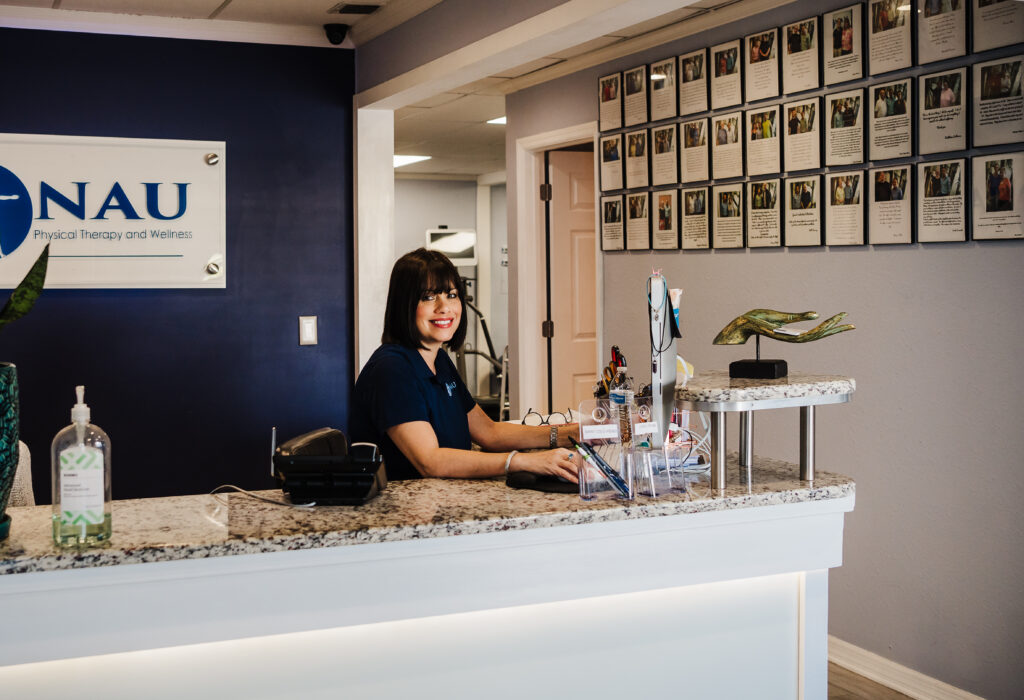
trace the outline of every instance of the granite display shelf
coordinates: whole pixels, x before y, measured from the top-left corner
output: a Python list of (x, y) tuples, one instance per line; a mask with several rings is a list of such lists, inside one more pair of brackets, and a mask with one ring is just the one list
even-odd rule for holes
[[(795, 465), (773, 459), (760, 459), (751, 484), (740, 483), (737, 455), (729, 455), (728, 468), (737, 475), (725, 490), (711, 490), (707, 475), (691, 477), (686, 491), (654, 499), (582, 501), (575, 495), (509, 489), (500, 480), (424, 480), (392, 482), (381, 495), (362, 507), (326, 506), (305, 510), (269, 504), (238, 494), (220, 495), (226, 506), (210, 495), (114, 501), (113, 508), (113, 538), (108, 547), (79, 550), (59, 550), (52, 544), (50, 506), (9, 508), (13, 520), (10, 538), (0, 545), (0, 575), (230, 556), (469, 535), (754, 508), (851, 497), (856, 486), (848, 477), (819, 472), (813, 483), (801, 481)], [(259, 494), (280, 499), (280, 491), (264, 491)]]

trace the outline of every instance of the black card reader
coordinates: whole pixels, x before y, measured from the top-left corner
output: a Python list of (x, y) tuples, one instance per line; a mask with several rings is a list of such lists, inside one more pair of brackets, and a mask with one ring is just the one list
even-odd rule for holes
[(383, 459), (376, 445), (365, 443), (348, 444), (346, 436), (339, 430), (325, 427), (296, 437), (278, 446), (272, 455), (275, 475), (283, 490), (294, 503), (314, 502), (319, 505), (362, 505), (377, 495), (386, 487), (387, 481)]

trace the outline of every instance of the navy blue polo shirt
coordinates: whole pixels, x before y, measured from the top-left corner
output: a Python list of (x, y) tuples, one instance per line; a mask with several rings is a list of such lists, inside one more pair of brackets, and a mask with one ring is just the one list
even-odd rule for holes
[(414, 421), (427, 421), (433, 428), (441, 448), (472, 449), (467, 416), (476, 404), (447, 353), (439, 350), (435, 362), (436, 374), (431, 371), (417, 350), (394, 344), (384, 344), (376, 350), (361, 371), (355, 384), (350, 415), (350, 441), (355, 442), (370, 442), (378, 445), (384, 458), (388, 480), (418, 478), (422, 476), (388, 436), (386, 431), (393, 426)]

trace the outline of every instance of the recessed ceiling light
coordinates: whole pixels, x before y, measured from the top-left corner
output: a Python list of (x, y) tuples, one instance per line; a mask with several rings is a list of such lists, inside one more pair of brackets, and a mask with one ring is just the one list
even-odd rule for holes
[(396, 168), (422, 161), (429, 160), (431, 156), (413, 155), (401, 155), (395, 154), (393, 162), (393, 167)]
[(507, 122), (506, 116), (503, 116), (493, 119), (487, 121), (488, 124), (496, 124), (505, 125)]

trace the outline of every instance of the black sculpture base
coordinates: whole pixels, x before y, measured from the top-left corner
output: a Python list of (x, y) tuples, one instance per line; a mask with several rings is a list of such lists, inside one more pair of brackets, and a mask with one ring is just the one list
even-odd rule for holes
[(788, 366), (786, 360), (772, 359), (756, 360), (741, 360), (730, 363), (729, 370), (729, 378), (770, 379), (785, 378), (788, 374)]

